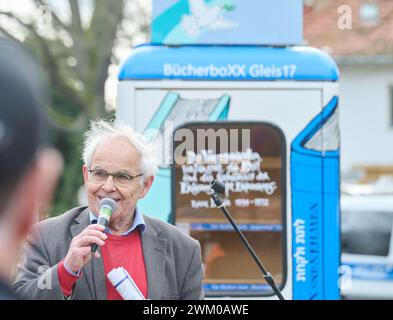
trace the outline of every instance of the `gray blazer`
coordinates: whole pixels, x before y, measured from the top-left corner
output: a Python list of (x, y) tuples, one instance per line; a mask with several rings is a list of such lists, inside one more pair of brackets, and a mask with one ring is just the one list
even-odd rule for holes
[[(145, 231), (141, 237), (147, 276), (148, 292), (148, 298), (153, 300), (162, 299), (203, 299), (201, 252), (199, 242), (186, 235), (173, 226), (159, 220), (144, 216), (146, 227)], [(90, 223), (87, 207), (77, 207), (57, 217), (48, 219), (40, 222), (35, 226), (34, 236), (29, 237), (24, 253), (24, 258), (18, 266), (17, 275), (14, 285), (16, 291), (23, 299), (64, 299), (58, 279), (57, 264), (66, 256), (72, 239), (87, 227)], [(92, 299), (107, 300), (107, 292), (103, 262), (102, 258), (93, 257), (83, 268), (81, 278), (76, 282), (71, 299)]]

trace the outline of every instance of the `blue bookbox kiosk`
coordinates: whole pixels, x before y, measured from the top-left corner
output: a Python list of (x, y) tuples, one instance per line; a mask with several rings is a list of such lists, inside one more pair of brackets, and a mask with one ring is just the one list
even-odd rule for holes
[[(340, 299), (339, 280), (340, 244), (339, 229), (339, 170), (338, 69), (333, 60), (326, 54), (316, 49), (297, 46), (275, 47), (251, 45), (199, 45), (173, 46), (151, 44), (136, 47), (122, 65), (119, 75), (116, 121), (124, 122), (153, 139), (159, 133), (163, 147), (162, 162), (151, 190), (145, 198), (139, 201), (140, 209), (146, 214), (172, 223), (201, 243), (204, 272), (204, 289), (207, 297), (244, 297), (262, 299), (274, 298), (273, 292), (266, 283), (229, 224), (209, 199), (208, 186), (211, 178), (218, 178), (226, 184), (225, 200), (228, 209), (264, 264), (276, 280), (286, 299)], [(246, 147), (239, 151), (205, 148), (195, 142), (192, 148), (178, 154), (174, 152), (184, 144), (188, 134), (195, 139), (208, 138), (207, 132), (214, 133), (216, 142), (227, 133), (231, 144), (234, 140), (246, 142)], [(219, 158), (228, 160), (223, 164), (216, 165), (211, 161)]]

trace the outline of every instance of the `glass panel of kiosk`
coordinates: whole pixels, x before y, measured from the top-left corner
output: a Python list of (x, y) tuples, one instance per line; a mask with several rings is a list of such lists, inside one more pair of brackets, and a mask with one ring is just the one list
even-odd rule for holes
[(174, 130), (172, 178), (172, 205), (175, 223), (180, 229), (200, 242), (204, 269), (204, 288), (206, 296), (264, 296), (273, 294), (269, 285), (265, 282), (259, 269), (234, 230), (221, 211), (210, 198), (209, 193), (210, 189), (209, 184), (214, 178), (226, 184), (226, 193), (222, 195), (226, 207), (252, 246), (267, 270), (272, 274), (281, 289), (284, 285), (286, 278), (286, 264), (287, 260), (285, 212), (286, 186), (286, 147), (284, 135), (279, 128), (269, 123), (222, 122), (208, 123), (189, 123)]

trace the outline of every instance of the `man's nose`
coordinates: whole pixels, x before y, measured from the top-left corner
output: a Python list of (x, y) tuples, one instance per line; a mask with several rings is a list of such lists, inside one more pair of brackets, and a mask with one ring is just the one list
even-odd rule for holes
[(107, 192), (110, 192), (116, 190), (117, 187), (116, 186), (114, 183), (114, 180), (112, 175), (109, 175), (105, 182), (102, 186), (102, 189)]

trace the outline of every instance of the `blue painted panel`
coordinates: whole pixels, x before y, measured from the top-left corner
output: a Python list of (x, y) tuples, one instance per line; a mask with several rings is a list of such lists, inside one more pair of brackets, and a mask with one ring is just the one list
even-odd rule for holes
[(142, 213), (146, 214), (164, 221), (169, 221), (170, 217), (171, 209), (171, 200), (170, 196), (171, 184), (171, 174), (170, 169), (166, 168), (160, 168), (156, 174), (152, 187), (144, 198), (138, 201), (138, 206)]
[(318, 132), (337, 109), (338, 100), (335, 96), (320, 114), (316, 116), (294, 140), (291, 145), (291, 169), (293, 240), (292, 238), (293, 252), (293, 298), (302, 300), (317, 299), (339, 299), (340, 295), (338, 286), (339, 276), (340, 247), (339, 202), (339, 150), (335, 150), (322, 152), (305, 148), (306, 143)]
[(302, 33), (303, 21), (303, 2), (298, 0), (179, 0), (153, 0), (153, 16), (151, 38), (153, 43), (162, 43), (171, 45), (188, 44), (250, 44), (273, 45), (300, 45), (303, 41)]

